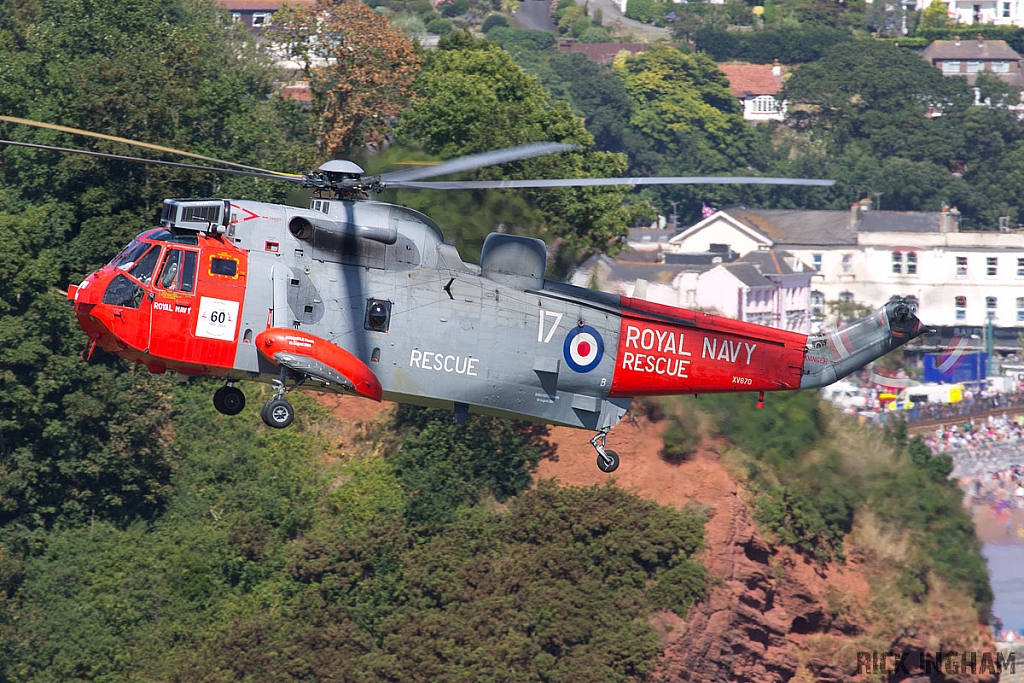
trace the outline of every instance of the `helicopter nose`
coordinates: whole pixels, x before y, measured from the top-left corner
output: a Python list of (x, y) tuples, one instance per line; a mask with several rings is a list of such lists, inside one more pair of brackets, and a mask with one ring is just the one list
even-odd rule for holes
[(80, 326), (93, 343), (115, 353), (118, 349), (116, 338), (109, 325), (112, 313), (111, 306), (102, 303), (105, 286), (111, 278), (109, 273), (105, 273), (105, 269), (90, 274), (80, 285), (68, 285), (67, 299), (71, 301)]

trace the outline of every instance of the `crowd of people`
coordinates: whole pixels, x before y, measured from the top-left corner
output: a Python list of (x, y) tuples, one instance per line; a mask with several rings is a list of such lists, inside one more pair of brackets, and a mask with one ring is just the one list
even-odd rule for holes
[(1002, 471), (1024, 462), (1024, 412), (1007, 411), (1000, 414), (977, 418), (965, 418), (963, 422), (939, 427), (931, 434), (925, 435), (925, 441), (934, 453), (945, 453), (951, 455), (954, 461), (953, 476), (976, 475)]

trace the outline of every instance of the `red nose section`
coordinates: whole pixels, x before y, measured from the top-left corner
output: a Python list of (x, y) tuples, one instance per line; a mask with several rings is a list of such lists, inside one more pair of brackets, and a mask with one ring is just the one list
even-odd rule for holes
[(324, 380), (337, 383), (337, 378), (331, 375), (332, 371), (351, 384), (351, 391), (379, 402), (382, 398), (382, 387), (378, 379), (367, 365), (346, 350), (322, 338), (297, 330), (281, 328), (270, 328), (258, 334), (255, 341), (260, 353), (274, 362)]
[(81, 327), (93, 343), (114, 354), (134, 361), (143, 350), (134, 348), (119, 338), (115, 331), (124, 331), (126, 325), (122, 311), (113, 306), (102, 304), (103, 292), (116, 271), (111, 268), (104, 268), (88, 276), (80, 285), (68, 285), (67, 299), (72, 302), (75, 313)]

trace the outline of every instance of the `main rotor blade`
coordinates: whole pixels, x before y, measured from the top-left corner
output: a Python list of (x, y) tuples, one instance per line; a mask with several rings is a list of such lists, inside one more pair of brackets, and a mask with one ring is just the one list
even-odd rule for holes
[(256, 172), (225, 168), (221, 168), (150, 159), (75, 149), (5, 140), (0, 140), (0, 146), (7, 145), (77, 154), (154, 165), (160, 165), (186, 169), (269, 179), (299, 183), (302, 179), (302, 175), (287, 174), (272, 172)]
[(412, 181), (460, 172), (493, 165), (545, 155), (578, 149), (577, 145), (543, 142), (529, 144), (457, 158), (432, 167), (397, 171), (382, 174), (380, 178), (387, 186), (399, 181)]
[(209, 157), (176, 149), (85, 130), (10, 116), (0, 116), (0, 120), (21, 125), (54, 130), (106, 140), (136, 146), (224, 165), (236, 168), (273, 175), (277, 175), (277, 172)]
[(542, 179), (482, 181), (429, 181), (425, 182), (393, 181), (384, 182), (385, 189), (432, 189), (445, 190), (468, 189), (506, 189), (563, 187), (646, 185), (738, 184), (753, 185), (833, 186), (836, 180), (792, 178), (742, 177), (716, 176), (718, 177), (657, 177), (611, 178)]

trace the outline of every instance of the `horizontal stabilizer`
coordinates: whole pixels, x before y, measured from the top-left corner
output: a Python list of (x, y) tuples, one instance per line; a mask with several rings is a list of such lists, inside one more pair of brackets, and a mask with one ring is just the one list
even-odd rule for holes
[(264, 357), (300, 375), (341, 387), (345, 391), (370, 398), (377, 401), (382, 401), (382, 387), (378, 379), (368, 366), (346, 350), (320, 337), (296, 330), (283, 328), (268, 328), (255, 337), (257, 348)]

